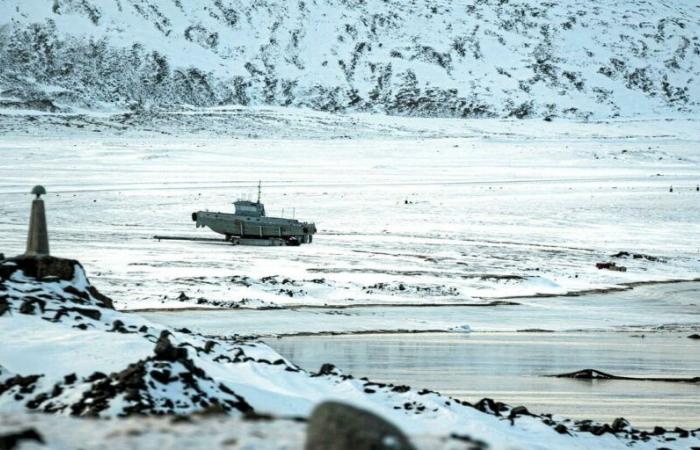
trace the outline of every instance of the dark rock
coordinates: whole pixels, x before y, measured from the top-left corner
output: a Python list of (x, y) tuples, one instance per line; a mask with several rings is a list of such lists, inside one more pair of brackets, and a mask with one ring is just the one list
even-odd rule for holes
[(27, 256), (23, 255), (5, 260), (16, 264), (15, 270), (21, 270), (26, 276), (38, 279), (50, 277), (54, 277), (61, 280), (68, 281), (72, 281), (75, 273), (75, 267), (82, 267), (78, 261), (74, 260), (53, 257), (45, 255), (35, 256)]
[(348, 405), (336, 402), (323, 402), (313, 410), (308, 422), (305, 450), (415, 450), (415, 448), (404, 434), (395, 426), (376, 414)]
[(216, 342), (214, 341), (209, 340), (205, 342), (205, 344), (204, 349), (205, 353), (210, 353), (216, 344)]
[(187, 357), (187, 350), (183, 348), (178, 348), (172, 345), (169, 339), (170, 332), (163, 330), (156, 344), (154, 351), (156, 360), (160, 360), (173, 362)]
[(332, 375), (336, 374), (336, 367), (332, 364), (328, 363), (324, 363), (321, 367), (319, 371), (315, 374), (311, 375), (313, 376)]
[(600, 270), (604, 269), (613, 271), (626, 272), (627, 268), (623, 266), (619, 266), (614, 262), (598, 262), (600, 263), (596, 263), (596, 267)]
[(46, 302), (42, 300), (32, 297), (27, 297), (22, 303), (19, 309), (19, 313), (24, 314), (30, 315), (34, 314), (35, 310), (34, 304), (38, 304), (41, 311), (43, 312), (45, 308)]
[(686, 430), (679, 427), (676, 427), (673, 431), (673, 432), (678, 434), (680, 438), (685, 438), (689, 437), (690, 433)]
[(8, 297), (6, 296), (0, 296), (0, 316), (3, 316), (8, 310), (9, 312), (9, 306)]
[(634, 259), (644, 259), (653, 262), (665, 262), (661, 258), (654, 256), (645, 254), (637, 253), (632, 253), (625, 251), (621, 251), (617, 253), (610, 256), (616, 258), (627, 258), (631, 257)]
[(556, 377), (563, 378), (588, 379), (612, 379), (616, 378), (615, 376), (610, 374), (606, 373), (593, 369), (584, 369), (584, 370), (556, 375)]
[(114, 309), (113, 302), (110, 298), (100, 293), (93, 285), (88, 287), (88, 291), (93, 298), (97, 300), (102, 304), (98, 305), (106, 308)]
[(40, 433), (33, 428), (28, 428), (23, 430), (0, 435), (0, 450), (11, 450), (17, 448), (24, 441), (33, 441), (44, 445), (44, 440)]
[(517, 406), (513, 408), (512, 408), (509, 415), (510, 418), (514, 418), (521, 415), (531, 415), (527, 408), (523, 406)]
[(403, 393), (410, 391), (411, 388), (409, 386), (403, 385), (399, 385), (391, 388), (391, 390), (392, 392)]
[(34, 391), (36, 382), (42, 375), (32, 375), (24, 376), (20, 375), (16, 375), (9, 378), (0, 384), (0, 395), (6, 392), (15, 387), (19, 387), (19, 393), (24, 394), (29, 394)]
[(591, 380), (601, 379), (610, 380), (656, 381), (665, 382), (688, 383), (700, 383), (700, 377), (688, 378), (671, 378), (649, 377), (633, 377), (619, 376), (592, 369), (585, 369), (575, 372), (553, 375), (554, 377), (563, 378), (569, 378)]
[(120, 320), (114, 320), (112, 324), (112, 328), (108, 331), (112, 332), (116, 332), (126, 334), (124, 333), (129, 333), (129, 330), (126, 328), (124, 323)]
[[(693, 334), (688, 336), (689, 339), (698, 340), (700, 340), (700, 334)], [(0, 312), (0, 315), (2, 315), (2, 312)]]
[(87, 292), (78, 290), (78, 289), (71, 285), (69, 285), (63, 289), (64, 291), (65, 292), (73, 295), (79, 297), (84, 300), (88, 300), (89, 299), (89, 295)]
[(473, 406), (478, 410), (490, 414), (498, 416), (501, 416), (501, 412), (507, 411), (508, 407), (503, 403), (495, 401), (489, 398), (484, 398)]
[(554, 428), (557, 433), (562, 434), (568, 434), (568, 428), (563, 424), (557, 424)]
[(612, 423), (611, 427), (614, 433), (615, 432), (616, 433), (624, 431), (630, 428), (630, 424), (626, 419), (622, 418), (616, 418)]
[(65, 375), (64, 378), (64, 384), (69, 385), (70, 385), (76, 382), (77, 381), (77, 377), (75, 373), (70, 373), (72, 374)]
[(169, 370), (163, 370), (161, 371), (157, 370), (153, 370), (150, 372), (150, 376), (155, 380), (162, 384), (168, 384), (171, 380), (171, 374)]
[(3, 261), (0, 265), (0, 282), (9, 279), (12, 275), (12, 274), (18, 270), (16, 263)]
[(89, 382), (93, 382), (99, 380), (107, 378), (107, 375), (101, 372), (97, 371), (95, 372), (85, 379), (85, 381)]
[(184, 292), (181, 292), (179, 296), (176, 298), (181, 302), (182, 302), (186, 301), (190, 299)]
[(72, 311), (89, 318), (95, 320), (99, 320), (101, 317), (101, 313), (99, 310), (86, 308), (73, 307), (71, 308), (66, 308), (65, 311)]

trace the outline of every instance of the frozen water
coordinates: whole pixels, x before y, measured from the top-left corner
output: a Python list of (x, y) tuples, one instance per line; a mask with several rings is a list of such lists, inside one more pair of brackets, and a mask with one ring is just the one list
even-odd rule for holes
[[(7, 137), (0, 140), (0, 251), (10, 255), (24, 250), (30, 187), (40, 182), (50, 190), (46, 199), (52, 252), (81, 259), (96, 284), (118, 301), (118, 307), (134, 309), (159, 307), (387, 304), (451, 304), (489, 302), (495, 298), (607, 288), (627, 282), (697, 278), (700, 267), (700, 193), (694, 189), (700, 180), (699, 134), (686, 121), (618, 122), (595, 124), (489, 121), (468, 121), (364, 118), (355, 131), (356, 139), (253, 140), (240, 138), (104, 136)], [(320, 231), (312, 245), (295, 248), (247, 248), (212, 242), (153, 241), (154, 234), (217, 237), (210, 230), (195, 230), (189, 214), (198, 209), (229, 211), (236, 197), (253, 192), (258, 180), (263, 180), (263, 199), (270, 214), (295, 211), (297, 218), (316, 221)], [(661, 259), (613, 259), (628, 271), (597, 270), (595, 265), (621, 250), (652, 255)], [(378, 122), (387, 130), (386, 139), (361, 137)], [(414, 137), (433, 129), (435, 139)], [(179, 302), (181, 291), (190, 299)]]

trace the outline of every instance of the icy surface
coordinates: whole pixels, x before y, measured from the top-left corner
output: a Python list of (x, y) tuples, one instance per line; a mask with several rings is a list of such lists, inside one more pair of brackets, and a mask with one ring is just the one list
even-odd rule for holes
[[(700, 193), (695, 190), (700, 180), (699, 127), (688, 121), (618, 122), (595, 124), (496, 121), (398, 120), (383, 118), (389, 129), (386, 139), (364, 138), (364, 125), (356, 130), (357, 139), (341, 140), (310, 139), (270, 140), (205, 137), (135, 137), (66, 132), (50, 138), (10, 137), (0, 139), (0, 249), (7, 255), (23, 251), (29, 190), (35, 182), (48, 186), (47, 212), (54, 254), (70, 254), (81, 260), (104, 292), (116, 299), (118, 308), (244, 307), (381, 304), (479, 304), (506, 297), (602, 289), (641, 281), (696, 278), (700, 272)], [(200, 209), (231, 211), (231, 202), (242, 195), (253, 195), (258, 179), (263, 180), (263, 200), (269, 213), (316, 221), (319, 231), (312, 244), (294, 248), (250, 248), (211, 242), (154, 241), (157, 234), (216, 238), (215, 232), (195, 228), (189, 214)], [(424, 139), (401, 135), (396, 129), (413, 130), (414, 136), (432, 128), (438, 138)], [(612, 261), (628, 271), (597, 270), (596, 263)], [(629, 252), (630, 256), (611, 257), (621, 251)]]

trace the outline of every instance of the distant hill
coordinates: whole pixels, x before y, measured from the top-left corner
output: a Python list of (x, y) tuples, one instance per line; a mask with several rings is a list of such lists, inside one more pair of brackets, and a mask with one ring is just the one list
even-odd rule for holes
[(0, 5), (0, 108), (28, 108), (48, 111), (123, 108), (141, 109), (223, 105), (269, 105), (302, 107), (331, 112), (359, 111), (430, 117), (570, 117), (575, 119), (644, 116), (683, 116), (700, 111), (700, 7), (695, 0), (567, 0), (551, 2), (500, 0), (197, 0), (1, 0)]

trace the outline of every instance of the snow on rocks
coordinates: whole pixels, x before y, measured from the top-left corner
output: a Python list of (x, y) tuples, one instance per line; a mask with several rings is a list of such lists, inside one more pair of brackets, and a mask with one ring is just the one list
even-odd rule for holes
[(0, 48), (2, 93), (0, 109), (38, 111), (45, 114), (84, 108), (96, 109), (129, 108), (116, 127), (126, 128), (136, 121), (140, 111), (183, 104), (182, 116), (195, 115), (183, 105), (212, 106), (225, 104), (295, 106), (331, 112), (346, 111), (378, 112), (428, 117), (541, 117), (549, 121), (556, 117), (592, 118), (662, 114), (686, 114), (698, 111), (698, 12), (691, 1), (649, 5), (649, 1), (571, 0), (544, 5), (525, 2), (476, 2), (464, 4), (446, 1), (414, 2), (369, 0), (358, 4), (337, 0), (324, 0), (312, 4), (274, 0), (261, 5), (240, 1), (162, 2), (146, 0), (124, 6), (120, 2), (7, 0), (0, 4), (0, 37), (9, 44)]
[[(548, 415), (533, 415), (520, 406), (515, 408), (489, 400), (473, 405), (428, 390), (375, 382), (343, 373), (328, 363), (317, 373), (311, 374), (295, 366), (264, 344), (232, 338), (210, 339), (183, 328), (177, 330), (153, 324), (135, 314), (122, 313), (111, 308), (111, 301), (92, 288), (79, 262), (56, 259), (47, 263), (61, 269), (57, 272), (38, 270), (46, 261), (3, 261), (0, 294), (6, 308), (0, 319), (0, 415), (12, 411), (33, 410), (64, 415), (109, 418), (137, 415), (189, 415), (204, 411), (217, 412), (236, 417), (288, 418), (307, 417), (315, 406), (324, 400), (335, 399), (385, 417), (411, 436), (424, 434), (452, 436), (460, 442), (472, 440), (486, 443), (494, 448), (517, 446), (521, 448), (625, 448), (633, 442), (640, 448), (684, 448), (690, 445), (700, 445), (700, 437), (696, 431), (680, 430), (646, 433), (623, 427), (553, 418)], [(83, 422), (65, 422), (74, 429), (85, 430)], [(37, 419), (37, 423), (52, 427), (53, 419)], [(271, 424), (269, 430), (274, 434), (276, 425)]]

